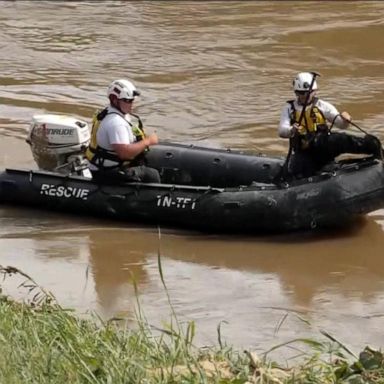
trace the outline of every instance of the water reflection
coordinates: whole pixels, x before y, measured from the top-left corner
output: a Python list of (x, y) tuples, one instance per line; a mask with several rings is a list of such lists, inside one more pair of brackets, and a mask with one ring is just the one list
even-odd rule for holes
[(91, 231), (86, 234), (89, 244), (89, 249), (90, 257), (89, 261), (90, 271), (94, 281), (98, 302), (104, 316), (113, 316), (118, 314), (122, 311), (130, 315), (132, 311), (131, 307), (134, 300), (134, 294), (133, 283), (144, 286), (148, 283), (148, 277), (144, 268), (146, 261), (147, 255), (153, 253), (155, 249), (147, 237), (145, 244), (137, 243), (137, 238), (134, 233), (122, 230), (114, 229), (112, 230)]
[(334, 233), (312, 234), (302, 235), (301, 242), (297, 235), (273, 237), (258, 240), (250, 239), (195, 238), (188, 238), (178, 242), (174, 239), (170, 240), (165, 239), (162, 245), (165, 256), (185, 261), (198, 263), (215, 267), (245, 271), (252, 271), (256, 276), (260, 274), (272, 274), (280, 281), (283, 291), (291, 296), (295, 305), (308, 308), (316, 294), (321, 291), (332, 287), (346, 297), (360, 295), (363, 300), (369, 300), (372, 296), (381, 292), (383, 288), (384, 262), (382, 255), (384, 243), (383, 229), (377, 222), (370, 218), (364, 219), (353, 227)]
[[(323, 291), (332, 290), (351, 300), (359, 296), (359, 300), (368, 301), (383, 292), (384, 270), (384, 261), (382, 254), (384, 239), (382, 226), (371, 217), (360, 221), (348, 229), (340, 230), (336, 233), (302, 234), (299, 240), (296, 234), (285, 236), (272, 236), (260, 238), (209, 236), (187, 233), (181, 234), (163, 233), (160, 241), (155, 229), (140, 230), (106, 225), (102, 228), (81, 224), (73, 231), (73, 222), (65, 216), (65, 220), (59, 219), (54, 224), (49, 213), (44, 221), (40, 215), (36, 224), (31, 215), (17, 217), (14, 212), (10, 215), (3, 214), (1, 219), (2, 227), (7, 229), (1, 236), (1, 242), (8, 245), (0, 251), (0, 263), (7, 249), (19, 244), (19, 255), (27, 254), (30, 262), (42, 262), (47, 265), (58, 259), (65, 264), (82, 262), (82, 283), (94, 285), (99, 308), (107, 317), (123, 311), (131, 311), (134, 278), (144, 295), (147, 290), (153, 292), (153, 284), (158, 284), (157, 253), (159, 248), (165, 264), (179, 263), (194, 264), (201, 266), (198, 270), (209, 268), (213, 275), (220, 270), (235, 271), (246, 279), (262, 279), (266, 276), (272, 277), (280, 285), (282, 294), (288, 297), (293, 307), (310, 309), (316, 296)], [(178, 290), (178, 276), (169, 275), (174, 289)], [(84, 264), (88, 266), (87, 274), (92, 281), (87, 283)], [(62, 289), (59, 281), (50, 290)], [(195, 301), (204, 301), (204, 297), (196, 297)], [(16, 266), (19, 259), (14, 259)], [(33, 229), (26, 232), (27, 227)]]

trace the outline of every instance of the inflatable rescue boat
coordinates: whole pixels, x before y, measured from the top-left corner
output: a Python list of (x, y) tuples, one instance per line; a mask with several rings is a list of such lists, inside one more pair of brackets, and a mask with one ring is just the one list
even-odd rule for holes
[(313, 177), (285, 182), (278, 178), (284, 163), (284, 159), (237, 151), (216, 149), (173, 143), (162, 143), (152, 147), (146, 156), (148, 165), (159, 170), (162, 182), (158, 184), (130, 182), (114, 185), (93, 181), (83, 153), (89, 142), (89, 128), (87, 123), (69, 116), (53, 115), (39, 115), (33, 117), (27, 141), (30, 145), (38, 169), (5, 169), (0, 175), (0, 204), (22, 205), (83, 215), (93, 215), (128, 221), (187, 228), (210, 232), (249, 232), (254, 233), (292, 231), (343, 225), (354, 219), (384, 206), (384, 173), (382, 161), (369, 157), (353, 160), (340, 161), (330, 165)]

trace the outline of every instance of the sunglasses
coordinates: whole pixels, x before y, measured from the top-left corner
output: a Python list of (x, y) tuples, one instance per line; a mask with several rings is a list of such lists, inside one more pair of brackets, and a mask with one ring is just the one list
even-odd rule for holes
[(119, 100), (122, 101), (126, 103), (133, 103), (134, 99), (129, 99), (123, 98)]

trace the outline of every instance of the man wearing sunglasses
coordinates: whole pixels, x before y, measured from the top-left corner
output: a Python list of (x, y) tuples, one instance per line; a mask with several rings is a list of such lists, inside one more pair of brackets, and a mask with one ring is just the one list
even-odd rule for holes
[(107, 94), (110, 104), (101, 111), (97, 112), (93, 119), (91, 141), (86, 153), (94, 179), (101, 181), (131, 181), (160, 183), (160, 176), (158, 170), (145, 166), (145, 153), (149, 147), (158, 143), (158, 139), (155, 133), (148, 135), (144, 133), (143, 126), (140, 118), (132, 112), (133, 104), (136, 98), (140, 93), (130, 80), (120, 79), (112, 82), (108, 88)]
[(342, 132), (331, 132), (332, 127), (335, 126), (340, 129), (345, 129), (349, 127), (352, 118), (348, 112), (339, 113), (337, 109), (330, 103), (316, 97), (316, 93), (318, 89), (315, 73), (301, 72), (293, 79), (293, 89), (297, 98), (288, 101), (283, 108), (278, 129), (279, 137), (290, 138), (290, 156), (288, 164), (288, 173), (297, 177), (309, 177), (340, 155), (344, 153), (361, 153), (381, 158), (381, 144), (377, 138), (371, 135), (367, 135), (363, 137)]

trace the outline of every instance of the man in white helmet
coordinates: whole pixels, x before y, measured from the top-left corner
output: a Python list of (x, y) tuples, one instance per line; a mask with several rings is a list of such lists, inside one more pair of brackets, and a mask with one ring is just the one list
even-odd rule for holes
[(319, 74), (308, 72), (301, 72), (293, 79), (293, 89), (297, 98), (288, 101), (283, 108), (278, 129), (279, 137), (290, 138), (290, 151), (288, 157), (287, 169), (288, 173), (297, 177), (307, 177), (313, 174), (342, 153), (356, 153), (371, 154), (380, 159), (382, 154), (381, 145), (378, 139), (371, 135), (361, 137), (339, 132), (331, 132), (330, 129), (334, 126), (344, 130), (350, 125), (351, 117), (348, 112), (339, 113), (337, 109), (330, 103), (316, 97), (316, 93), (318, 89), (316, 78)]
[(145, 153), (149, 147), (158, 143), (158, 139), (156, 133), (145, 135), (140, 117), (132, 113), (133, 102), (140, 93), (130, 80), (120, 79), (114, 81), (109, 85), (107, 93), (110, 104), (94, 116), (92, 128), (91, 142), (86, 154), (90, 164), (90, 169), (95, 180), (122, 181), (136, 181), (160, 183), (160, 176), (158, 170), (145, 166)]

